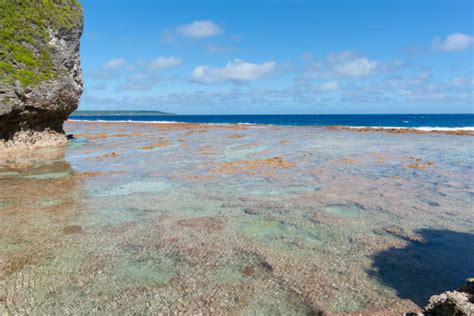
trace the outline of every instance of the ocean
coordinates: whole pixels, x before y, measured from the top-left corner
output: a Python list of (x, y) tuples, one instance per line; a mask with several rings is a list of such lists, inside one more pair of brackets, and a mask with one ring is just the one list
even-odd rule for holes
[(152, 113), (142, 112), (111, 112), (107, 113), (101, 112), (88, 112), (86, 113), (76, 112), (71, 115), (70, 120), (98, 121), (153, 122), (175, 122), (192, 123), (215, 124), (258, 124), (277, 125), (300, 126), (331, 126), (376, 127), (412, 128), (425, 129), (457, 129), (474, 130), (474, 114), (407, 114), (385, 115), (380, 114), (372, 115), (157, 115)]

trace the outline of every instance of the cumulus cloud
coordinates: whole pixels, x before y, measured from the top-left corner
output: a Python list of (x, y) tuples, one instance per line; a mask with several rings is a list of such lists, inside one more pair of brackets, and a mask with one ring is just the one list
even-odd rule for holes
[(173, 56), (169, 57), (166, 57), (160, 56), (150, 61), (149, 66), (149, 68), (154, 70), (168, 68), (174, 67), (179, 65), (182, 63), (181, 59)]
[(474, 42), (474, 36), (466, 34), (460, 33), (453, 33), (446, 37), (445, 39), (435, 38), (433, 42), (433, 46), (436, 50), (448, 52), (459, 51), (465, 50), (472, 46)]
[(381, 64), (377, 61), (371, 60), (365, 57), (359, 57), (355, 55), (350, 52), (344, 52), (342, 53), (329, 55), (327, 60), (333, 68), (335, 72), (341, 75), (345, 76), (358, 77), (367, 76), (373, 74)]
[(228, 62), (223, 68), (216, 68), (208, 66), (202, 66), (196, 67), (193, 71), (193, 79), (201, 82), (208, 83), (218, 81), (238, 81), (242, 82), (265, 78), (276, 72), (276, 63), (273, 61), (268, 61), (261, 64), (249, 63), (236, 58), (235, 60)]
[(200, 20), (198, 21), (194, 21), (190, 24), (182, 25), (177, 28), (177, 32), (182, 35), (188, 37), (192, 38), (197, 39), (207, 38), (219, 35), (223, 32), (223, 29), (211, 20)]
[(377, 61), (371, 60), (366, 57), (361, 57), (349, 51), (345, 51), (345, 52), (329, 54), (319, 65), (327, 71), (335, 75), (354, 77), (361, 77), (370, 75), (374, 73), (381, 65), (381, 63)]
[(108, 61), (103, 65), (103, 69), (108, 70), (116, 70), (120, 68), (126, 64), (126, 63), (125, 59), (121, 58), (114, 58), (116, 59), (111, 59)]
[(365, 77), (376, 74), (381, 71), (387, 70), (390, 68), (394, 68), (402, 66), (399, 62), (396, 62), (391, 65), (385, 64), (381, 62), (357, 55), (349, 51), (330, 54), (322, 59), (315, 59), (308, 54), (304, 59), (312, 61), (304, 74), (300, 79), (302, 81), (333, 78), (343, 77), (350, 78), (358, 78)]

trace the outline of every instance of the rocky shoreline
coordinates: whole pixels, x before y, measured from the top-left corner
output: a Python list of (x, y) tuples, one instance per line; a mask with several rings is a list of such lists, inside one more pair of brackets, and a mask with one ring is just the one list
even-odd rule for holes
[(0, 9), (3, 13), (0, 20), (0, 33), (2, 42), (0, 53), (4, 67), (0, 67), (0, 151), (42, 147), (66, 143), (66, 137), (63, 130), (63, 123), (77, 107), (83, 90), (82, 74), (79, 55), (80, 38), (83, 30), (83, 14), (81, 6), (77, 0), (47, 2), (35, 0), (34, 4), (29, 2), (20, 3), (5, 1), (0, 3)]
[(451, 291), (447, 291), (438, 295), (435, 295), (430, 298), (428, 304), (424, 307), (422, 315), (435, 316), (449, 316), (453, 315), (460, 316), (469, 316), (474, 315), (474, 278), (469, 278), (464, 285), (457, 290)]
[(13, 138), (6, 141), (0, 141), (0, 157), (14, 153), (17, 153), (23, 151), (47, 147), (64, 145), (67, 144), (67, 138), (64, 133), (59, 132), (48, 129), (43, 131), (21, 131), (14, 134)]

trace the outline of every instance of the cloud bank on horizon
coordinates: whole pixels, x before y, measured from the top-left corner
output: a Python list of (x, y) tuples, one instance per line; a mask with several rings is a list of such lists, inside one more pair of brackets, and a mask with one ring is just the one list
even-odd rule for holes
[[(366, 7), (365, 14), (379, 13), (377, 20), (349, 15), (351, 4), (342, 1), (339, 9), (333, 4), (324, 2), (274, 3), (260, 3), (266, 10), (251, 14), (245, 13), (245, 8), (253, 5), (245, 2), (231, 12), (215, 4), (207, 7), (203, 15), (199, 9), (188, 8), (186, 15), (176, 6), (169, 4), (162, 7), (151, 2), (137, 1), (131, 9), (119, 2), (107, 21), (99, 20), (104, 5), (86, 0), (84, 4), (86, 15), (86, 27), (82, 43), (82, 57), (86, 87), (79, 109), (123, 109), (158, 110), (186, 114), (232, 113), (464, 113), (473, 111), (474, 98), (473, 55), (474, 38), (472, 34), (473, 11), (464, 10), (473, 3), (460, 1), (446, 6), (441, 2), (426, 9), (427, 2), (399, 3), (358, 2)], [(118, 24), (119, 14), (127, 15), (128, 26)], [(400, 16), (388, 6), (398, 6)], [(405, 9), (410, 9), (411, 15), (401, 14)], [(283, 24), (281, 17), (288, 19)]]

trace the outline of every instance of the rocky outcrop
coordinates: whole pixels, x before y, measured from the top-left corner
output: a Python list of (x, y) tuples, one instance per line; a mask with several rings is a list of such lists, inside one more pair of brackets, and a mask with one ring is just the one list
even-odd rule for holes
[(474, 278), (472, 278), (467, 280), (466, 284), (456, 291), (448, 291), (441, 294), (432, 296), (423, 311), (424, 315), (435, 316), (470, 316), (474, 315)]
[(79, 43), (83, 27), (83, 13), (78, 0), (21, 0), (17, 1), (0, 1), (0, 150), (16, 147), (38, 147), (61, 143), (66, 141), (63, 130), (63, 123), (72, 112), (77, 108), (82, 91), (82, 76), (79, 55)]

